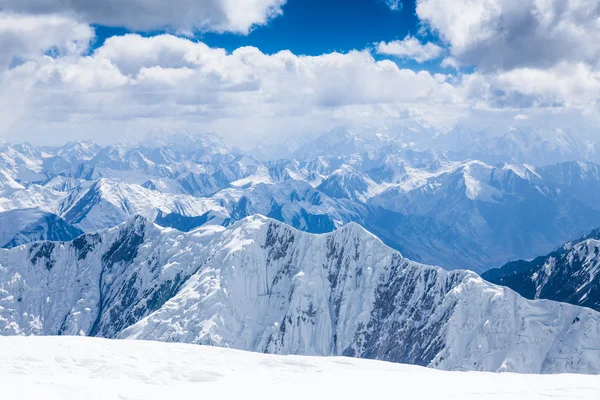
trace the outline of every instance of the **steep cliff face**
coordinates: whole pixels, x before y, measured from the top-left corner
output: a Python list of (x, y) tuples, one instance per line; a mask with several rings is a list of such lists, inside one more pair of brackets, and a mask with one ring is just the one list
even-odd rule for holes
[(592, 310), (549, 301), (527, 301), (511, 290), (489, 284), (470, 271), (446, 271), (407, 260), (356, 224), (349, 224), (330, 234), (317, 235), (300, 232), (286, 225), (264, 217), (254, 215), (227, 228), (212, 226), (186, 233), (157, 227), (140, 216), (116, 228), (82, 236), (69, 243), (41, 242), (0, 251), (0, 331), (3, 335), (26, 334), (73, 334), (205, 344), (279, 354), (343, 355), (425, 365), (442, 369), (533, 372), (600, 372), (600, 315)]

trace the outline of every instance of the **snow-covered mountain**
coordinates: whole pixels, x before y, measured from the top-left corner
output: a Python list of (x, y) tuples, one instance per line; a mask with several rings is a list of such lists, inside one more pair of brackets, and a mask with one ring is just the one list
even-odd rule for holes
[(115, 226), (134, 215), (141, 215), (154, 220), (159, 212), (171, 213), (176, 212), (184, 216), (199, 216), (211, 211), (221, 211), (221, 207), (213, 200), (183, 195), (174, 195), (150, 190), (138, 185), (110, 181), (106, 179), (100, 179), (88, 187), (83, 186), (80, 190), (72, 191), (59, 206), (59, 214), (68, 222), (86, 231), (90, 231)]
[(491, 282), (510, 287), (526, 298), (535, 299), (550, 299), (587, 307), (600, 311), (600, 230), (595, 230), (580, 239), (567, 243), (557, 250), (545, 256), (541, 256), (529, 261), (522, 260), (511, 262), (500, 268), (490, 270), (483, 274), (484, 278)]
[(67, 143), (56, 151), (54, 155), (43, 159), (43, 166), (46, 171), (57, 173), (61, 173), (68, 170), (72, 171), (76, 171), (81, 168), (81, 165), (95, 157), (102, 149), (102, 147), (91, 141), (74, 141)]
[(5, 335), (83, 335), (205, 344), (279, 354), (342, 355), (424, 365), (440, 369), (552, 373), (559, 372), (600, 373), (600, 313), (581, 307), (549, 301), (528, 301), (509, 289), (496, 286), (467, 271), (448, 271), (411, 262), (354, 223), (324, 235), (307, 234), (271, 219), (254, 215), (227, 228), (208, 226), (187, 233), (161, 228), (139, 216), (117, 227), (82, 236), (71, 242), (39, 242), (0, 251), (0, 334)]
[(0, 196), (4, 197), (6, 196), (10, 196), (16, 192), (25, 189), (25, 187), (17, 182), (9, 173), (0, 170)]
[(18, 209), (15, 210), (0, 212), (0, 248), (4, 245), (28, 225), (44, 218), (48, 213), (45, 212), (38, 209)]
[(84, 232), (76, 227), (68, 223), (57, 215), (48, 213), (41, 218), (30, 223), (17, 233), (11, 240), (4, 244), (4, 248), (10, 248), (29, 243), (48, 240), (51, 241), (69, 241), (74, 239), (83, 234)]
[[(597, 203), (589, 201), (593, 193), (599, 195), (592, 184), (586, 188), (579, 184), (570, 186), (545, 177), (549, 170), (539, 170), (527, 165), (502, 164), (494, 167), (478, 161), (470, 161), (443, 173), (431, 176), (414, 189), (406, 190), (402, 186), (393, 187), (370, 199), (370, 204), (408, 216), (420, 216), (402, 229), (407, 232), (419, 232), (421, 236), (409, 245), (423, 256), (420, 260), (429, 263), (441, 263), (449, 268), (467, 264), (473, 269), (481, 271), (512, 259), (533, 257), (550, 251), (566, 241), (600, 225), (600, 214)], [(597, 177), (589, 177), (588, 182), (595, 183)]]
[(323, 156), (328, 157), (333, 156), (349, 156), (366, 152), (373, 152), (390, 146), (394, 146), (398, 148), (404, 148), (408, 146), (401, 136), (391, 135), (385, 127), (369, 129), (362, 129), (337, 127), (329, 132), (314, 139), (303, 145), (293, 153), (294, 158), (301, 159), (308, 159)]
[(0, 247), (14, 247), (18, 245), (42, 240), (59, 241), (69, 241), (84, 233), (81, 230), (69, 224), (61, 218), (54, 214), (42, 211), (38, 209), (20, 209), (4, 212), (0, 212)]
[(43, 181), (46, 177), (43, 171), (43, 154), (32, 145), (25, 143), (24, 144), (8, 145), (0, 148), (0, 170), (5, 177), (0, 177), (0, 185), (5, 182), (7, 177), (17, 182), (36, 182)]
[[(296, 158), (261, 161), (247, 154), (240, 154), (214, 135), (155, 135), (135, 143), (102, 147), (90, 142), (71, 142), (61, 147), (38, 148), (29, 144), (5, 145), (0, 149), (0, 212), (29, 209), (55, 214), (71, 225), (88, 232), (117, 225), (134, 215), (139, 214), (168, 226), (189, 230), (201, 224), (226, 224), (257, 213), (269, 216), (305, 231), (315, 233), (329, 232), (348, 222), (356, 222), (377, 235), (387, 244), (418, 261), (451, 269), (467, 267), (478, 272), (501, 265), (513, 259), (529, 258), (546, 253), (574, 237), (578, 237), (600, 225), (600, 207), (596, 200), (600, 195), (600, 166), (589, 162), (569, 162), (541, 167), (518, 163), (487, 164), (481, 161), (458, 159), (453, 151), (418, 150), (420, 141), (446, 134), (417, 122), (396, 127), (335, 129), (329, 134), (297, 142)], [(465, 130), (464, 137), (478, 138), (472, 131)]]
[(322, 192), (333, 198), (348, 199), (360, 202), (366, 202), (368, 198), (372, 196), (371, 192), (376, 191), (376, 183), (367, 176), (355, 170), (349, 166), (345, 166), (335, 171), (320, 183), (317, 189)]
[(600, 193), (600, 165), (588, 162), (567, 162), (563, 163), (553, 164), (540, 168), (536, 168), (536, 172), (547, 182), (563, 192), (570, 194), (591, 207), (598, 207), (598, 193)]
[(224, 155), (232, 152), (232, 148), (224, 142), (222, 138), (217, 135), (209, 133), (198, 134), (194, 134), (187, 132), (162, 132), (154, 131), (146, 135), (136, 142), (133, 142), (137, 145), (143, 145), (152, 148), (160, 148), (163, 155), (167, 152), (185, 154), (193, 154), (196, 159), (200, 159), (203, 157), (213, 155)]

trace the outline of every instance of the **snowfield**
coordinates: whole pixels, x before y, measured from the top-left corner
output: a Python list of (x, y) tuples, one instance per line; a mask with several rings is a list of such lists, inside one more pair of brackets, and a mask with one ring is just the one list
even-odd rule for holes
[(0, 341), (0, 384), (3, 398), (14, 400), (62, 400), (75, 399), (100, 400), (207, 399), (255, 399), (276, 398), (312, 400), (323, 399), (477, 399), (597, 399), (600, 392), (600, 378), (589, 375), (524, 375), (508, 373), (454, 372), (440, 371), (421, 367), (366, 360), (336, 357), (311, 357), (269, 355), (205, 346), (139, 341), (125, 341), (78, 337), (2, 337)]

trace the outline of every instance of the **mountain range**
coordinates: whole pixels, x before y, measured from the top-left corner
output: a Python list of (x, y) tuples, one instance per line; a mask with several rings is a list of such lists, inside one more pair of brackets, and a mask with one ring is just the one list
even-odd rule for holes
[[(1, 335), (75, 335), (202, 344), (277, 354), (338, 355), (415, 364), (441, 369), (546, 373), (600, 373), (600, 322), (598, 288), (600, 237), (596, 228), (600, 227), (600, 166), (594, 163), (594, 146), (587, 142), (588, 151), (575, 158), (581, 142), (568, 143), (569, 130), (554, 137), (549, 130), (490, 130), (485, 136), (463, 126), (444, 133), (417, 122), (396, 130), (385, 128), (335, 129), (327, 134), (245, 152), (229, 146), (216, 135), (157, 135), (135, 142), (105, 146), (83, 140), (56, 147), (6, 143), (0, 146), (0, 308)], [(473, 144), (462, 148), (448, 144)], [(282, 157), (268, 156), (272, 150)]]
[[(153, 137), (133, 143), (103, 147), (88, 141), (71, 142), (61, 147), (38, 147), (28, 144), (5, 144), (0, 147), (0, 220), (10, 219), (10, 212), (54, 213), (58, 232), (65, 232), (66, 226), (86, 232), (112, 227), (135, 215), (141, 215), (167, 227), (189, 230), (204, 224), (225, 225), (254, 214), (266, 215), (307, 232), (316, 233), (330, 232), (349, 222), (356, 222), (378, 236), (387, 244), (414, 260), (451, 269), (468, 268), (477, 272), (500, 266), (511, 260), (526, 259), (550, 252), (567, 241), (600, 226), (599, 206), (595, 200), (600, 194), (600, 166), (588, 161), (573, 161), (537, 166), (512, 161), (493, 164), (469, 158), (456, 149), (437, 150), (421, 149), (428, 137), (443, 149), (442, 136), (462, 134), (477, 138), (474, 131), (467, 135), (460, 126), (449, 132), (438, 132), (426, 125), (414, 123), (394, 132), (387, 128), (352, 130), (337, 128), (325, 135), (294, 142), (286, 158), (259, 160), (227, 145), (218, 136), (179, 134), (167, 138)], [(25, 227), (17, 224), (1, 239), (5, 245)], [(35, 239), (36, 235), (21, 235), (19, 243)], [(545, 131), (536, 132), (548, 139), (553, 138)]]
[(513, 291), (487, 282), (471, 271), (449, 271), (412, 262), (353, 222), (330, 233), (319, 235), (302, 232), (273, 219), (253, 215), (227, 227), (208, 225), (185, 233), (169, 228), (162, 228), (140, 216), (115, 227), (84, 235), (68, 242), (40, 241), (0, 251), (0, 334), (5, 335), (82, 335), (127, 339), (142, 339), (211, 345), (279, 354), (340, 355), (415, 364), (441, 369), (549, 373), (600, 373), (600, 314), (590, 309), (546, 300), (528, 301)]

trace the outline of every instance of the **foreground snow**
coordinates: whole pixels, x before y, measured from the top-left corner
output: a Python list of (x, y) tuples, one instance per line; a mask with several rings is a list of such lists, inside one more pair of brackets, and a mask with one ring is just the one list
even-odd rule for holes
[(69, 399), (135, 400), (204, 398), (233, 399), (276, 398), (295, 399), (360, 399), (379, 398), (432, 399), (453, 398), (465, 400), (474, 399), (596, 399), (600, 389), (600, 380), (597, 376), (583, 375), (523, 375), (507, 373), (447, 372), (420, 367), (357, 359), (266, 355), (212, 347), (139, 341), (122, 341), (77, 337), (0, 337), (0, 384), (4, 398), (13, 400), (26, 399), (64, 400)]

